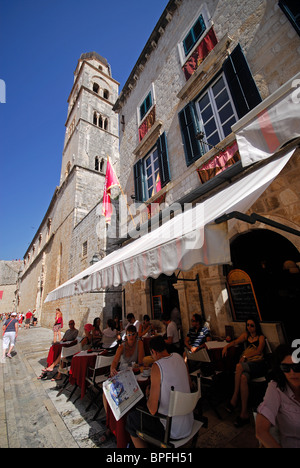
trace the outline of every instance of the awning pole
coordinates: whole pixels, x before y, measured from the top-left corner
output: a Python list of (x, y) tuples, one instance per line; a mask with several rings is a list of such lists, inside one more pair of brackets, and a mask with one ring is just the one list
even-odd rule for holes
[(197, 274), (195, 279), (182, 278), (178, 278), (179, 275), (181, 271), (180, 270), (177, 276), (177, 281), (194, 282), (196, 281), (197, 283), (198, 292), (200, 304), (201, 309), (202, 313), (203, 320), (206, 321), (203, 298), (202, 293), (200, 282), (199, 274)]

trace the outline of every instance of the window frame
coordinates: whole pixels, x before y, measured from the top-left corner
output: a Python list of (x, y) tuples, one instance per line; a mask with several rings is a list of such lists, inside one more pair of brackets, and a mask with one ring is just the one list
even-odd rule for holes
[[(171, 175), (169, 161), (167, 137), (166, 132), (163, 132), (159, 137), (156, 142), (148, 152), (134, 164), (133, 168), (134, 182), (135, 198), (136, 202), (145, 202), (160, 192), (171, 180)], [(146, 160), (157, 151), (158, 170), (151, 173), (152, 177), (158, 172), (160, 183), (160, 187), (158, 191), (156, 177), (154, 178), (153, 185), (155, 192), (149, 197), (149, 191)]]
[[(226, 77), (224, 72), (220, 72), (215, 78), (203, 91), (195, 100), (196, 113), (201, 131), (203, 131), (205, 136), (205, 142), (211, 135), (207, 135), (205, 129), (205, 123), (202, 116), (199, 102), (207, 95), (210, 103), (216, 128), (218, 135), (219, 141), (214, 143), (216, 145), (224, 139), (231, 133), (225, 135), (223, 127), (224, 123), (221, 122), (220, 117), (220, 111), (230, 102), (233, 112), (230, 118), (235, 117), (235, 121), (232, 125), (238, 121), (239, 119), (231, 93), (230, 89), (227, 82)], [(222, 88), (222, 90), (226, 89), (227, 95), (229, 99), (220, 109), (217, 108), (216, 99), (220, 93), (215, 97), (213, 92), (213, 88), (221, 78), (226, 86)], [(209, 151), (213, 147), (204, 143), (205, 153)], [(227, 119), (226, 123), (230, 119)]]
[[(178, 49), (181, 65), (182, 68), (187, 61), (188, 61), (190, 57), (194, 52), (196, 48), (200, 43), (203, 39), (213, 24), (214, 24), (209, 13), (207, 6), (205, 4), (199, 9), (198, 9), (192, 20), (182, 36), (180, 41), (178, 44)], [(206, 28), (195, 42), (187, 54), (185, 52), (184, 41), (194, 27), (201, 16), (202, 16)]]
[[(154, 89), (154, 84), (152, 83), (150, 87), (144, 95), (137, 107), (137, 113), (138, 129), (147, 117), (155, 105), (156, 101)], [(142, 117), (141, 115), (141, 108), (144, 104), (149, 96), (150, 94), (151, 99), (151, 103), (149, 107), (146, 110)]]
[[(147, 199), (151, 198), (158, 193), (161, 189), (161, 184), (160, 183), (160, 188), (158, 191), (157, 189), (156, 178), (156, 174), (158, 174), (160, 179), (159, 155), (158, 152), (158, 145), (156, 144), (151, 150), (143, 159), (144, 168), (145, 174), (145, 189), (147, 193)], [(151, 177), (153, 184), (153, 185), (149, 187), (148, 180), (150, 179), (150, 175), (148, 178), (148, 168), (151, 167)], [(150, 158), (150, 164), (151, 165), (147, 166), (147, 162)], [(152, 186), (152, 193), (150, 196), (149, 191)], [(157, 163), (157, 168), (155, 168), (155, 163)]]

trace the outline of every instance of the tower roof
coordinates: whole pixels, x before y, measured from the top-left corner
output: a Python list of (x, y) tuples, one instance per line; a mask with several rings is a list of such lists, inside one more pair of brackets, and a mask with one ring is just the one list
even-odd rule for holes
[(108, 64), (107, 59), (103, 57), (97, 53), (93, 51), (94, 52), (90, 52), (81, 54), (80, 59), (81, 60), (96, 59), (105, 65), (108, 66)]

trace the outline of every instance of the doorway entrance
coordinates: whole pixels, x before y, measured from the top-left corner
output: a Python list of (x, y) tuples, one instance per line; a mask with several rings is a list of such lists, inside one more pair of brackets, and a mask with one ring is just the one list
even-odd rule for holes
[(173, 285), (177, 283), (177, 278), (175, 274), (169, 276), (162, 274), (156, 279), (151, 279), (152, 308), (153, 318), (160, 320), (162, 313), (171, 313), (176, 307), (180, 313), (179, 306), (178, 292)]
[(281, 235), (275, 232), (265, 229), (256, 229), (240, 235), (231, 242), (231, 251), (232, 265), (227, 271), (227, 275), (231, 269), (240, 269), (246, 272), (251, 278), (261, 314), (262, 321), (266, 322), (271, 321), (282, 322), (287, 336), (288, 341), (298, 338), (300, 338), (300, 271), (296, 263), (300, 261), (300, 255), (298, 250), (291, 242)]

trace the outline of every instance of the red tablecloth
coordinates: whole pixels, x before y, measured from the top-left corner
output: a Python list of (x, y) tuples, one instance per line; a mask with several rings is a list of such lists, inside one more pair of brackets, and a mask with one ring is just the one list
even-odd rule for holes
[[(127, 417), (127, 413), (121, 418), (117, 422), (110, 407), (107, 403), (106, 425), (116, 437), (117, 448), (126, 448), (131, 439), (129, 434), (125, 429)], [(146, 388), (150, 382), (150, 378), (145, 381), (138, 382), (142, 390), (145, 394)], [(140, 405), (143, 403), (144, 399), (142, 399), (137, 403)]]
[(61, 353), (62, 345), (61, 343), (55, 343), (50, 347), (47, 359), (47, 365), (48, 367), (58, 358)]
[(81, 389), (81, 398), (84, 398), (86, 391), (86, 380), (85, 380), (88, 367), (95, 367), (96, 358), (98, 353), (80, 355), (80, 353), (74, 356), (71, 362), (70, 375), (69, 381), (73, 385), (77, 384)]

